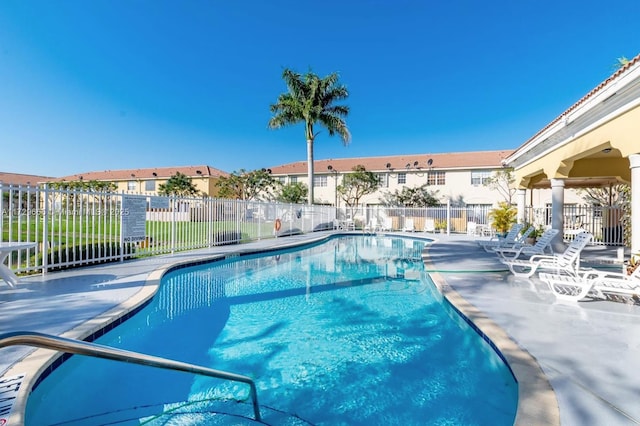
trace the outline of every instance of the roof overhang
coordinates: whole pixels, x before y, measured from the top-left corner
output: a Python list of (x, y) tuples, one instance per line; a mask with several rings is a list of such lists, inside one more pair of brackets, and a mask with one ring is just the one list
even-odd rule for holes
[(613, 183), (630, 181), (628, 155), (640, 152), (640, 54), (626, 66), (597, 87), (531, 138), (506, 159), (507, 165), (514, 168), (517, 185), (522, 188), (549, 187), (549, 180), (555, 178), (564, 179), (566, 187), (584, 187), (605, 186)]

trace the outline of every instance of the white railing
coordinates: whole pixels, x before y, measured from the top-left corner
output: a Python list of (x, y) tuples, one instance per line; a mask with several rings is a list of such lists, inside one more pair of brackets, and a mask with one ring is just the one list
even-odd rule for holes
[[(381, 229), (400, 231), (407, 229), (407, 223), (412, 223), (414, 231), (422, 232), (463, 233), (478, 235), (491, 235), (496, 232), (492, 227), (489, 213), (491, 208), (487, 206), (463, 207), (444, 206), (440, 207), (415, 208), (403, 207), (391, 208), (375, 206), (350, 210), (340, 210), (337, 218), (348, 218), (354, 221), (356, 229), (368, 229), (372, 221)], [(582, 229), (590, 232), (595, 236), (591, 244), (602, 245), (624, 245), (625, 216), (622, 207), (606, 207), (587, 205), (566, 205), (564, 209), (564, 241), (571, 241)], [(528, 207), (525, 216), (527, 222), (543, 229), (551, 226), (551, 207), (537, 208)]]
[(60, 352), (87, 356), (124, 362), (169, 370), (186, 372), (236, 382), (244, 383), (249, 385), (249, 391), (253, 406), (255, 420), (261, 423), (261, 416), (256, 387), (254, 380), (247, 376), (225, 371), (208, 368), (193, 364), (163, 358), (84, 341), (71, 339), (43, 333), (24, 331), (0, 334), (0, 348), (17, 345), (23, 345), (54, 350)]
[[(332, 229), (336, 213), (333, 207), (204, 198), (149, 197), (149, 196), (25, 186), (8, 186), (0, 184), (0, 241), (36, 243), (34, 248), (13, 252), (7, 259), (9, 268), (19, 273), (45, 272), (69, 267), (121, 260), (129, 258), (172, 253), (179, 251), (245, 242), (294, 234)], [(274, 227), (276, 219), (280, 219), (281, 227), (277, 232)], [(135, 213), (143, 214), (136, 220), (131, 220)]]
[[(621, 246), (625, 244), (625, 229), (627, 220), (624, 211), (621, 207), (613, 206), (571, 205), (565, 205), (563, 211), (564, 231), (564, 239), (567, 241), (572, 240), (576, 234), (583, 230), (585, 230), (595, 235), (591, 244), (602, 245)], [(528, 207), (526, 214), (527, 221), (537, 226), (548, 227), (551, 225), (551, 207), (535, 208)]]
[[(7, 266), (18, 273), (44, 272), (71, 267), (229, 244), (234, 244), (295, 234), (334, 229), (341, 223), (350, 223), (349, 229), (363, 230), (371, 228), (371, 223), (377, 230), (398, 231), (492, 234), (488, 206), (462, 207), (448, 206), (421, 208), (375, 206), (337, 209), (333, 207), (205, 198), (152, 197), (148, 196), (24, 186), (8, 186), (0, 184), (0, 242), (35, 242), (35, 248), (16, 251), (8, 257)], [(623, 245), (624, 217), (622, 209), (572, 205), (564, 207), (565, 239), (569, 240), (582, 228), (594, 234), (594, 244)], [(545, 228), (551, 223), (551, 208), (534, 209), (528, 208), (526, 216), (528, 222)], [(277, 219), (280, 226), (279, 230), (274, 229)], [(137, 222), (131, 218), (139, 213)]]

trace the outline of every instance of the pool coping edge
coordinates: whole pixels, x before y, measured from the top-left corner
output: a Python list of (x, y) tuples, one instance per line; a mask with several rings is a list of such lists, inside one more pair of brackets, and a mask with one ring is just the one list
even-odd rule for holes
[[(559, 406), (555, 392), (535, 357), (515, 342), (501, 327), (449, 285), (445, 277), (433, 268), (426, 268), (431, 269), (428, 273), (437, 288), (450, 304), (470, 321), (485, 338), (489, 340), (502, 355), (512, 372), (518, 384), (518, 402), (516, 416), (514, 426), (528, 426), (534, 424), (543, 424), (551, 426), (560, 426)], [(426, 245), (423, 254), (423, 261), (426, 267), (433, 266), (428, 254), (431, 245)], [(437, 244), (436, 240), (431, 244)]]

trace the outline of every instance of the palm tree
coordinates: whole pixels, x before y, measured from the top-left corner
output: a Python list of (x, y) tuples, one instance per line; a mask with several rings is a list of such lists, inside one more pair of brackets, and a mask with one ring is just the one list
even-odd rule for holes
[(318, 123), (325, 127), (331, 137), (336, 133), (340, 135), (345, 146), (350, 142), (351, 136), (344, 119), (348, 115), (349, 109), (346, 105), (334, 105), (334, 102), (348, 98), (348, 92), (345, 86), (339, 84), (337, 72), (321, 78), (309, 70), (304, 76), (289, 69), (285, 69), (282, 76), (288, 88), (288, 92), (280, 94), (276, 103), (269, 107), (273, 115), (268, 124), (268, 128), (275, 129), (301, 122), (305, 122), (305, 132), (307, 144), (308, 178), (308, 203), (313, 205), (313, 183), (314, 169), (313, 144), (318, 132), (314, 133), (314, 125)]
[(627, 57), (623, 56), (622, 57), (616, 58), (616, 61), (612, 67), (612, 68), (614, 72), (623, 67), (627, 65), (630, 61)]

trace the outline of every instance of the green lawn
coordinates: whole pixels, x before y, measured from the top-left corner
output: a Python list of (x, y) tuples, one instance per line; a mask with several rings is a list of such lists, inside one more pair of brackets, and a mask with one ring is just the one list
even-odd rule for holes
[[(170, 222), (146, 221), (146, 235), (154, 245), (169, 245), (173, 242), (177, 248), (184, 245), (207, 245), (212, 236), (218, 241), (225, 239), (238, 239), (237, 231), (240, 231), (240, 238), (242, 242), (272, 236), (272, 225), (267, 223), (241, 223), (239, 230), (237, 221), (196, 222), (177, 222), (172, 226)], [(69, 217), (59, 216), (54, 220), (50, 220), (47, 225), (47, 240), (57, 245), (89, 245), (94, 243), (115, 242), (120, 241), (120, 221), (81, 220), (76, 217)], [(2, 225), (2, 241), (43, 241), (44, 224), (42, 220), (31, 218), (27, 220), (9, 222), (4, 218)], [(171, 236), (175, 234), (175, 241)]]

